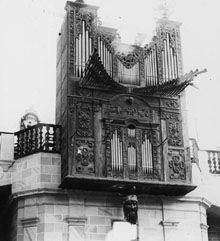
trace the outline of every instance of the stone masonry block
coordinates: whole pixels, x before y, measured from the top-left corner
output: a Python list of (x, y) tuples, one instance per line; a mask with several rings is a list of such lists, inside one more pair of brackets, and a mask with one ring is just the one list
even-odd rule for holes
[(31, 206), (29, 207), (25, 207), (24, 210), (24, 218), (27, 218), (36, 217), (38, 212), (37, 207), (38, 206)]
[(109, 226), (97, 226), (97, 232), (100, 234), (107, 234), (111, 229), (111, 227)]
[(53, 233), (47, 232), (49, 233), (45, 233), (44, 236), (44, 240), (47, 241), (63, 241), (62, 238), (62, 233), (60, 232), (51, 232)]
[(55, 205), (54, 213), (57, 215), (58, 214), (66, 216), (68, 215), (68, 206), (66, 205)]
[(86, 216), (98, 216), (98, 207), (86, 207)]
[(52, 165), (55, 165), (60, 166), (61, 164), (61, 158), (52, 158)]
[(42, 224), (38, 224), (38, 232), (53, 232), (54, 230), (54, 224), (52, 223), (40, 223)]
[(112, 216), (113, 214), (113, 210), (114, 209), (105, 207), (101, 207), (99, 208), (98, 209), (98, 215), (103, 216)]
[(85, 216), (85, 207), (83, 205), (79, 205), (75, 204), (77, 205), (71, 205), (69, 208), (69, 216), (78, 217)]
[(24, 203), (25, 207), (27, 205), (35, 205), (36, 203), (36, 198), (35, 197), (31, 197), (29, 198), (25, 198)]
[(102, 234), (90, 234), (90, 239), (93, 240), (101, 240), (101, 241), (105, 240), (106, 235)]
[(30, 177), (32, 174), (32, 169), (30, 168), (27, 169), (22, 171), (22, 178)]
[(51, 175), (49, 174), (40, 174), (40, 182), (45, 182), (50, 183), (51, 181)]
[(44, 165), (52, 165), (52, 158), (48, 157), (41, 157), (41, 164)]
[(105, 225), (105, 217), (97, 216), (90, 216), (89, 220), (90, 218), (90, 224), (94, 224)]

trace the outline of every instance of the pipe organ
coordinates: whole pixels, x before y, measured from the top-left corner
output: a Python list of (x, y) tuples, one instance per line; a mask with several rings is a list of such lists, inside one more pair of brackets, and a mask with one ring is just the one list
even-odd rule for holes
[(184, 124), (185, 117), (182, 118), (181, 101), (182, 95), (169, 95), (172, 91), (178, 92), (182, 86), (178, 78), (185, 76), (179, 76), (181, 72), (181, 46), (179, 34), (179, 23), (162, 19), (156, 29), (156, 34), (153, 38), (151, 43), (145, 47), (121, 43), (116, 29), (97, 25), (97, 7), (86, 4), (81, 1), (72, 2), (68, 1), (66, 6), (67, 14), (58, 39), (57, 70), (57, 86), (56, 123), (62, 126), (61, 140), (62, 144), (61, 152), (62, 163), (61, 168), (62, 181), (61, 188), (92, 189), (102, 191), (113, 191), (135, 185), (139, 193), (176, 194), (177, 189), (181, 195), (191, 189), (190, 162), (188, 158)]

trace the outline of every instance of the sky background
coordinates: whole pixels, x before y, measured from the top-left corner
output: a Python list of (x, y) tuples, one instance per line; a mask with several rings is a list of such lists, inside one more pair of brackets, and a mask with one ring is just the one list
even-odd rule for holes
[[(1, 32), (0, 43), (0, 131), (14, 132), (19, 130), (19, 120), (29, 108), (34, 109), (41, 121), (45, 123), (55, 123), (55, 98), (56, 76), (56, 43), (59, 30), (65, 14), (65, 0), (0, 0), (0, 28)], [(173, 0), (175, 7), (170, 19), (182, 22), (181, 31), (184, 74), (191, 70), (207, 68), (208, 72), (195, 78), (194, 83), (200, 90), (188, 86), (187, 93), (187, 101), (189, 136), (197, 139), (201, 149), (208, 149), (220, 147), (220, 116), (219, 112), (220, 96), (220, 27), (219, 0)], [(85, 0), (86, 3), (99, 6), (98, 14), (101, 19), (103, 26), (116, 27), (123, 40), (121, 41), (133, 44), (137, 33), (146, 34), (146, 43), (150, 40), (154, 33), (155, 23), (158, 13), (155, 9), (157, 0)]]

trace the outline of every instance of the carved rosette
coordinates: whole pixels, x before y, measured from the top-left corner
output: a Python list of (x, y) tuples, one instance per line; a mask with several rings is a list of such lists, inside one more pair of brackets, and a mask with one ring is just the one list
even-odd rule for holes
[(161, 119), (165, 119), (167, 124), (167, 129), (168, 145), (170, 146), (174, 146), (178, 147), (183, 146), (183, 141), (182, 124), (178, 113), (161, 112)]
[(178, 100), (166, 100), (165, 102), (165, 106), (169, 108), (176, 109), (178, 109), (180, 107), (179, 104)]
[(68, 98), (68, 109), (70, 114), (74, 114), (76, 111), (76, 105), (77, 101), (76, 100), (72, 98)]
[(77, 132), (76, 130), (77, 136), (82, 137), (93, 137), (93, 117), (92, 104), (86, 103), (77, 103)]
[(94, 166), (94, 140), (88, 140), (78, 139), (76, 142), (76, 172), (79, 173), (94, 174), (95, 170)]
[(185, 159), (184, 150), (182, 150), (170, 149), (169, 147), (168, 152), (168, 156), (169, 174), (169, 178), (173, 180), (177, 179), (182, 180), (186, 180), (186, 174)]

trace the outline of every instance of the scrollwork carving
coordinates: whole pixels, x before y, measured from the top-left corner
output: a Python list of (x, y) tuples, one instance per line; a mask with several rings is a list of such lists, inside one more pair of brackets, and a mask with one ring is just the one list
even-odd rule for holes
[(184, 180), (186, 179), (186, 175), (185, 160), (184, 151), (182, 150), (169, 149), (168, 151), (169, 169), (169, 178), (172, 179), (177, 179)]
[(76, 163), (77, 161), (76, 170), (79, 173), (87, 173), (91, 174), (94, 173), (94, 141), (92, 140), (79, 140), (79, 138), (76, 142)]
[(175, 109), (179, 108), (179, 104), (177, 100), (167, 100), (165, 103), (166, 106), (170, 108), (175, 108)]
[(119, 51), (116, 55), (117, 57), (121, 62), (127, 69), (131, 69), (133, 66), (139, 62), (143, 63), (143, 49), (139, 47), (136, 47), (131, 53), (127, 54), (127, 55), (123, 53), (119, 53)]
[(88, 103), (78, 103), (77, 106), (77, 136), (84, 137), (92, 137), (93, 135), (93, 126), (92, 109), (92, 105)]
[(125, 117), (130, 117), (139, 119), (143, 119), (146, 121), (152, 122), (153, 118), (153, 115), (152, 110), (149, 109), (144, 107), (145, 106), (135, 107), (131, 106), (127, 107), (122, 107), (115, 105), (106, 105), (104, 111), (104, 115), (110, 116)]
[(168, 134), (167, 132), (168, 140), (168, 145), (173, 146), (183, 146), (183, 138), (181, 121), (178, 113), (164, 112), (164, 110), (161, 114), (161, 119), (165, 119), (167, 124), (167, 128)]

